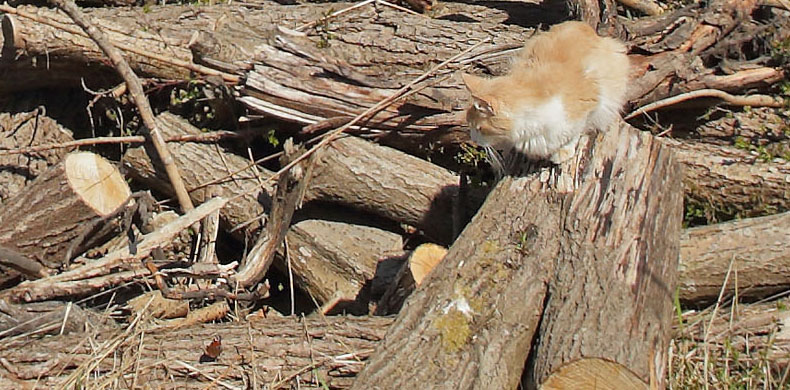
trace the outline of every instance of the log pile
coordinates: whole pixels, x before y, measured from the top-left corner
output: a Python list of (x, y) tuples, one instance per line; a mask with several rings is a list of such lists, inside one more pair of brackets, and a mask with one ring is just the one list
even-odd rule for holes
[[(500, 388), (555, 389), (600, 388), (662, 389), (668, 386), (670, 338), (687, 334), (673, 329), (682, 309), (734, 299), (759, 299), (790, 289), (790, 163), (779, 154), (766, 158), (762, 146), (778, 137), (780, 124), (768, 135), (754, 127), (740, 132), (760, 141), (753, 147), (703, 136), (672, 134), (675, 114), (688, 116), (716, 105), (769, 107), (781, 120), (785, 103), (777, 92), (788, 70), (790, 27), (786, 11), (769, 1), (714, 0), (665, 11), (651, 0), (621, 2), (653, 17), (621, 19), (615, 0), (520, 3), (406, 2), (422, 14), (385, 1), (285, 5), (263, 0), (204, 6), (99, 7), (82, 10), (140, 78), (156, 114), (148, 121), (133, 89), (119, 83), (123, 67), (74, 22), (69, 1), (52, 0), (58, 8), (0, 4), (0, 340), (0, 387), (105, 387), (122, 382), (124, 387), (185, 388)], [(539, 23), (554, 24), (568, 17), (584, 19), (602, 33), (626, 40), (633, 69), (624, 121), (580, 141), (575, 158), (558, 166), (525, 166), (522, 175), (494, 179), (469, 143), (464, 111), (470, 103), (458, 71), (497, 75), (508, 70), (510, 58)], [(87, 91), (86, 115), (100, 115), (96, 129), (68, 128), (49, 116), (44, 105), (21, 112), (13, 94), (64, 89)], [(684, 215), (719, 222), (684, 229)], [(97, 138), (90, 133), (126, 134), (131, 130), (147, 135)]]

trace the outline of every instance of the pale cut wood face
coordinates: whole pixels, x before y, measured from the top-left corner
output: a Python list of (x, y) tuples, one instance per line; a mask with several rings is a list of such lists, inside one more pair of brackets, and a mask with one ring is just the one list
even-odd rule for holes
[(567, 22), (552, 27), (548, 32), (540, 33), (529, 39), (514, 60), (510, 72), (502, 77), (485, 78), (467, 74), (462, 75), (473, 102), (467, 112), (467, 120), (470, 126), (472, 139), (479, 144), (500, 149), (516, 148), (528, 155), (546, 157), (581, 134), (587, 128), (604, 128), (616, 118), (623, 104), (630, 67), (624, 46), (614, 39), (599, 37), (591, 27), (581, 22)]

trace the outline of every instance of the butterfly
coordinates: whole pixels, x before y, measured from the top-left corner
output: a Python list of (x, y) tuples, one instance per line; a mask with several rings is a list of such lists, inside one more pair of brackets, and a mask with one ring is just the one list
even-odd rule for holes
[(221, 336), (215, 336), (211, 343), (206, 347), (204, 352), (201, 356), (199, 362), (212, 362), (216, 360), (222, 351)]

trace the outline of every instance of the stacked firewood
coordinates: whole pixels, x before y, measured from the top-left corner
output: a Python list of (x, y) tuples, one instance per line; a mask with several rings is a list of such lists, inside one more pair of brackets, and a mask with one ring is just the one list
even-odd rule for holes
[[(771, 95), (786, 74), (781, 43), (790, 41), (787, 11), (770, 2), (718, 0), (705, 4), (695, 3), (649, 18), (623, 20), (587, 1), (569, 1), (571, 12), (543, 4), (475, 4), (410, 2), (432, 18), (386, 2), (286, 5), (252, 2), (196, 7), (95, 8), (84, 12), (137, 75), (153, 81), (145, 85), (199, 84), (205, 89), (206, 110), (226, 128), (208, 133), (183, 116), (162, 110), (150, 121), (133, 119), (149, 136), (76, 139), (81, 129), (68, 129), (40, 109), (0, 113), (0, 339), (0, 386), (134, 386), (173, 387), (280, 388), (294, 383), (335, 388), (579, 388), (604, 384), (610, 388), (664, 388), (666, 379), (667, 351), (677, 306), (712, 303), (736, 292), (742, 297), (760, 298), (790, 288), (790, 213), (765, 216), (767, 210), (790, 211), (790, 162), (780, 159), (763, 164), (764, 155), (704, 139), (669, 138), (671, 129), (650, 132), (657, 111), (662, 117), (715, 104), (781, 108), (785, 102)], [(509, 58), (539, 22), (553, 23), (571, 13), (628, 42), (634, 70), (626, 119), (607, 131), (584, 138), (574, 159), (556, 167), (529, 167), (527, 174), (481, 185), (452, 170), (440, 150), (455, 151), (468, 140), (463, 113), (469, 102), (457, 71), (498, 74), (507, 69)], [(127, 87), (116, 87), (115, 64), (67, 14), (45, 7), (1, 5), (3, 50), (0, 59), (0, 102), (33, 89), (89, 85), (122, 106)], [(684, 229), (684, 201), (753, 218)], [(269, 139), (268, 156), (248, 147), (261, 139)], [(121, 152), (99, 147), (104, 143), (123, 143)], [(643, 3), (643, 12), (661, 13), (651, 2)], [(311, 312), (297, 321), (281, 316)], [(172, 196), (179, 206), (162, 207)]]

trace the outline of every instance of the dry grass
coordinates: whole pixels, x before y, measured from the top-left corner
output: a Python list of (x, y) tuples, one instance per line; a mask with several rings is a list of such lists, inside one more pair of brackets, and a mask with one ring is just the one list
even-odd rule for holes
[(713, 306), (700, 311), (694, 310), (688, 311), (677, 317), (674, 325), (675, 335), (669, 347), (669, 389), (765, 389), (790, 389), (790, 331), (781, 329), (790, 319), (790, 313), (787, 309), (788, 298), (774, 301), (747, 305), (729, 304), (715, 311)]

